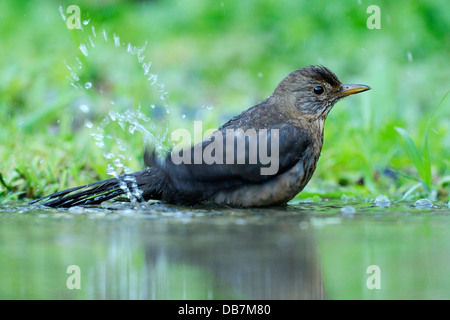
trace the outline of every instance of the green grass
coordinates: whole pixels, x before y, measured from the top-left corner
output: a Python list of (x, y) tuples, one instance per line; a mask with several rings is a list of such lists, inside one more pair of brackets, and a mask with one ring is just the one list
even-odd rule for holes
[(449, 92), (448, 92), (441, 101), (432, 112), (429, 118), (428, 123), (426, 129), (422, 152), (419, 149), (409, 134), (405, 129), (399, 127), (395, 127), (396, 131), (401, 135), (405, 143), (406, 149), (411, 160), (415, 167), (418, 174), (420, 178), (401, 173), (399, 174), (409, 179), (414, 181), (418, 181), (424, 188), (427, 192), (431, 194), (435, 190), (437, 186), (435, 186), (432, 179), (431, 164), (431, 159), (429, 147), (429, 130), (431, 121), (433, 116), (436, 111), (442, 104), (447, 96)]
[[(120, 138), (129, 158), (121, 160), (133, 170), (141, 169), (144, 148), (141, 133), (131, 134), (117, 123), (101, 125), (108, 113), (141, 109), (155, 124), (155, 132), (162, 135), (168, 123), (168, 132), (182, 126), (192, 131), (192, 120), (203, 120), (204, 128), (215, 127), (269, 95), (282, 78), (295, 69), (309, 64), (323, 64), (335, 72), (343, 82), (368, 84), (373, 90), (344, 100), (336, 105), (326, 122), (324, 149), (315, 174), (304, 195), (331, 196), (353, 195), (363, 198), (384, 194), (400, 199), (406, 194), (410, 197), (429, 196), (432, 189), (439, 199), (448, 199), (450, 191), (450, 111), (448, 99), (444, 99), (429, 123), (433, 109), (449, 89), (448, 73), (450, 21), (446, 14), (450, 9), (449, 1), (442, 0), (406, 2), (376, 1), (355, 1), (313, 4), (308, 1), (217, 1), (197, 0), (192, 2), (166, 1), (116, 1), (110, 2), (66, 1), (60, 2), (2, 1), (0, 5), (0, 36), (2, 40), (0, 68), (0, 201), (39, 197), (55, 191), (109, 177), (105, 170), (111, 161), (104, 158), (103, 153), (120, 153), (115, 138)], [(70, 4), (80, 5), (82, 20), (90, 20), (81, 30), (68, 30), (58, 10), (59, 5), (65, 8)], [(158, 84), (164, 84), (165, 100), (160, 99), (161, 88), (151, 84), (136, 56), (127, 53), (127, 43), (143, 48), (144, 61), (151, 61), (150, 72), (158, 75)], [(366, 28), (367, 6), (377, 4), (381, 10), (381, 30), (370, 30)], [(81, 85), (91, 81), (92, 89), (71, 87), (70, 73), (64, 64), (77, 67), (77, 57), (83, 66), (76, 71)], [(113, 139), (105, 139), (105, 148), (98, 148), (92, 136), (98, 126)], [(87, 44), (90, 53), (86, 58), (79, 49), (80, 43)], [(90, 46), (91, 27), (96, 29), (95, 47)], [(403, 176), (415, 177), (421, 181), (421, 187), (414, 188), (416, 182)], [(114, 47), (113, 34), (119, 36), (122, 44)], [(88, 114), (79, 110), (82, 103), (90, 106)], [(420, 149), (413, 141), (424, 141), (426, 145)], [(108, 42), (102, 40), (102, 29), (108, 34)], [(94, 124), (92, 129), (83, 126), (87, 120)], [(171, 114), (165, 114), (164, 103), (168, 104)], [(213, 106), (212, 111), (201, 106)]]

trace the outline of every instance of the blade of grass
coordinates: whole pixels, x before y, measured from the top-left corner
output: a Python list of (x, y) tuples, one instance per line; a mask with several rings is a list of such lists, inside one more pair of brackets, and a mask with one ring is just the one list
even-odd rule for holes
[(430, 156), (428, 139), (429, 135), (429, 130), (432, 118), (438, 109), (446, 98), (450, 92), (450, 89), (444, 96), (439, 103), (432, 111), (428, 120), (427, 126), (426, 128), (424, 142), (423, 155), (424, 175), (423, 179), (426, 179), (425, 183), (431, 187), (432, 183), (431, 174), (431, 163)]
[(397, 201), (394, 202), (400, 202), (408, 198), (411, 193), (415, 191), (418, 187), (422, 185), (422, 183), (417, 183), (406, 192), (405, 193), (401, 199)]
[(12, 191), (13, 190), (11, 186), (6, 183), (4, 179), (2, 174), (0, 172), (0, 184), (4, 186), (8, 191)]
[(423, 157), (413, 140), (409, 134), (405, 129), (399, 127), (395, 127), (395, 129), (402, 137), (405, 143), (407, 151), (418, 173), (421, 178), (424, 185), (428, 190), (431, 190), (431, 185), (426, 182), (432, 179), (425, 177), (428, 171), (425, 167), (425, 165)]
[(390, 169), (391, 171), (400, 176), (409, 180), (421, 183), (423, 184), (423, 182), (422, 180), (418, 178), (399, 171), (394, 169)]
[[(446, 98), (450, 92), (450, 89), (444, 96), (441, 100), (439, 104), (435, 106), (429, 117), (427, 125), (424, 139), (424, 143), (423, 152), (421, 153), (417, 147), (413, 140), (409, 134), (405, 129), (399, 127), (395, 127), (395, 129), (402, 137), (405, 143), (407, 151), (422, 181), (421, 181), (428, 191), (431, 191), (432, 186), (431, 164), (429, 146), (428, 142), (430, 125), (432, 118), (438, 109)], [(407, 175), (401, 174), (403, 176)]]

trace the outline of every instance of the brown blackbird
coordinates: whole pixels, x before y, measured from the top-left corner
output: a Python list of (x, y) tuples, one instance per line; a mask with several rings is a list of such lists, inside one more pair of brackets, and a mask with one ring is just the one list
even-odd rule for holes
[[(337, 101), (349, 95), (369, 90), (369, 86), (357, 84), (345, 85), (340, 82), (335, 74), (324, 66), (308, 66), (295, 71), (284, 78), (268, 98), (225, 123), (210, 137), (195, 145), (184, 150), (174, 151), (163, 159), (156, 157), (154, 152), (146, 151), (144, 158), (147, 168), (142, 171), (62, 191), (34, 201), (45, 199), (44, 205), (52, 207), (66, 207), (97, 204), (120, 195), (127, 195), (130, 200), (144, 201), (154, 199), (169, 203), (191, 205), (201, 203), (213, 203), (237, 207), (252, 207), (281, 205), (285, 204), (304, 188), (312, 176), (321, 152), (323, 142), (324, 122), (329, 112)], [(198, 162), (198, 154), (211, 156), (215, 161), (204, 159)], [(270, 164), (260, 151), (270, 150)]]

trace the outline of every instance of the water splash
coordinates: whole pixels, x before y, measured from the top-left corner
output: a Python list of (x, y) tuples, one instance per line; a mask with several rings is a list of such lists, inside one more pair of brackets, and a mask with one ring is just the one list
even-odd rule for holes
[(79, 45), (79, 48), (83, 54), (87, 57), (88, 55), (88, 51), (86, 45), (83, 43)]
[[(125, 156), (129, 152), (127, 143), (114, 134), (107, 134), (108, 128), (114, 125), (119, 125), (124, 134), (133, 135), (139, 131), (144, 145), (152, 145), (157, 153), (163, 153), (168, 151), (164, 144), (168, 139), (169, 124), (166, 117), (163, 122), (158, 119), (157, 123), (144, 113), (140, 103), (136, 108), (126, 104), (125, 110), (121, 110), (124, 106), (123, 100), (109, 99), (109, 108), (115, 108), (107, 110), (99, 124), (95, 125), (91, 119), (84, 119), (84, 127), (89, 130), (96, 146), (105, 150), (101, 153), (107, 162), (107, 174), (119, 179), (121, 187), (131, 201), (135, 203), (142, 200), (142, 192), (138, 187), (137, 183), (132, 175), (126, 175), (134, 172), (127, 163), (132, 160), (130, 156)], [(87, 95), (89, 90), (90, 94), (78, 107), (82, 113), (95, 115), (99, 106), (98, 97), (104, 100), (111, 94), (110, 88), (105, 88), (102, 83), (94, 85), (97, 80), (93, 79), (86, 79), (86, 74), (91, 77), (91, 63), (96, 68), (95, 60), (96, 56), (96, 50), (105, 46), (109, 46), (107, 50), (122, 50), (120, 58), (124, 57), (123, 54), (135, 57), (143, 72), (143, 78), (159, 99), (158, 108), (153, 104), (144, 103), (144, 107), (150, 105), (149, 112), (157, 111), (161, 107), (166, 115), (171, 113), (167, 100), (168, 93), (156, 74), (151, 72), (152, 61), (146, 61), (144, 53), (147, 45), (147, 41), (141, 46), (135, 46), (129, 42), (125, 45), (116, 33), (112, 34), (113, 43), (107, 41), (110, 37), (105, 29), (100, 32), (102, 36), (97, 38), (97, 32), (90, 19), (82, 21), (84, 26), (91, 24), (90, 32), (81, 42), (78, 47), (81, 52), (81, 57), (76, 56), (74, 63), (63, 62), (69, 73), (66, 77), (74, 89), (81, 90), (82, 94)], [(59, 8), (62, 18), (66, 20), (61, 6)], [(117, 66), (112, 64), (110, 70), (115, 70)], [(111, 149), (113, 144), (117, 148)], [(97, 101), (92, 100), (97, 96)], [(88, 30), (83, 29), (82, 33)], [(102, 59), (102, 55), (97, 59)]]
[(114, 42), (115, 47), (119, 47), (120, 45), (120, 40), (119, 36), (117, 36), (114, 32), (113, 36)]
[(94, 48), (95, 46), (92, 36), (90, 36), (88, 37), (91, 47)]
[(93, 123), (91, 121), (87, 120), (86, 120), (84, 124), (85, 127), (91, 129), (93, 128)]
[(66, 17), (64, 13), (63, 7), (61, 6), (60, 5), (58, 9), (60, 13), (63, 20), (66, 21), (67, 18)]
[(103, 37), (105, 42), (109, 41), (108, 40), (106, 32), (105, 28), (104, 30), (103, 28), (102, 33)]

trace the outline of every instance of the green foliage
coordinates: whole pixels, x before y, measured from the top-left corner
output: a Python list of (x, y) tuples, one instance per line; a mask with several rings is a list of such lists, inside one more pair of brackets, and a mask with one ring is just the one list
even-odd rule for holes
[(443, 97), (441, 101), (435, 108), (429, 118), (425, 133), (422, 153), (419, 149), (411, 137), (405, 129), (399, 127), (395, 127), (396, 131), (401, 135), (405, 143), (406, 149), (408, 153), (410, 158), (414, 165), (420, 178), (420, 179), (403, 173), (399, 173), (403, 176), (412, 180), (415, 180), (421, 183), (427, 191), (427, 192), (431, 192), (434, 186), (433, 185), (431, 169), (431, 162), (429, 146), (429, 130), (431, 121), (433, 116), (436, 111), (442, 104), (449, 92)]
[[(436, 189), (440, 198), (449, 195), (450, 117), (447, 100), (436, 112), (432, 127), (426, 120), (432, 104), (448, 90), (448, 72), (445, 67), (449, 61), (450, 43), (446, 40), (450, 31), (450, 22), (445, 14), (450, 10), (450, 3), (445, 0), (402, 2), (389, 1), (333, 3), (290, 0), (279, 2), (269, 1), (120, 1), (108, 2), (76, 1), (56, 3), (49, 1), (11, 1), (0, 2), (0, 35), (2, 39), (0, 69), (0, 172), (3, 181), (0, 185), (0, 201), (22, 197), (33, 198), (50, 192), (107, 177), (106, 170), (108, 163), (102, 153), (118, 149), (114, 139), (105, 141), (105, 149), (99, 149), (91, 135), (110, 112), (141, 109), (152, 120), (159, 134), (182, 127), (191, 131), (193, 120), (202, 120), (204, 129), (219, 126), (225, 121), (268, 96), (282, 78), (295, 69), (309, 64), (323, 64), (335, 72), (343, 82), (369, 84), (373, 90), (341, 101), (330, 114), (325, 127), (325, 144), (316, 172), (305, 192), (319, 195), (355, 194), (363, 197), (387, 192), (399, 197), (411, 188), (411, 182), (391, 174), (393, 170), (413, 177), (411, 162), (423, 183)], [(127, 123), (124, 129), (117, 125), (105, 127), (106, 134), (123, 139), (129, 158), (125, 164), (135, 170), (142, 169), (143, 142), (139, 134), (129, 135)], [(157, 88), (151, 85), (136, 56), (127, 53), (127, 44), (142, 47), (147, 42), (143, 54), (166, 91), (170, 114), (165, 114)], [(80, 30), (69, 30), (61, 18), (59, 7), (64, 11), (70, 3), (81, 8), (81, 19), (89, 23)], [(402, 152), (402, 141), (395, 127), (406, 129), (412, 141), (425, 139), (430, 144), (413, 157)], [(366, 27), (367, 6), (377, 4), (381, 10), (381, 30), (371, 30)], [(92, 89), (76, 89), (71, 86), (70, 73), (65, 65), (76, 66), (78, 57), (83, 67), (77, 71), (81, 83), (92, 82)], [(78, 47), (83, 43), (89, 47), (89, 56), (84, 56)], [(80, 104), (89, 104), (90, 112), (86, 114), (80, 111)], [(113, 34), (120, 37), (120, 46), (114, 46)], [(86, 119), (93, 124), (93, 129), (84, 128)], [(108, 41), (102, 41), (102, 30), (108, 35)], [(433, 152), (432, 162), (427, 158), (428, 150)], [(91, 47), (89, 37), (93, 39), (95, 47)], [(418, 188), (412, 195), (419, 195)]]
[(425, 146), (422, 154), (418, 148), (411, 137), (405, 129), (398, 127), (394, 127), (397, 131), (402, 137), (405, 143), (407, 151), (421, 179), (421, 180), (408, 175), (403, 174), (404, 176), (420, 182), (422, 183), (425, 188), (429, 191), (431, 190), (431, 171), (430, 154), (427, 146), (428, 144), (427, 138), (425, 138)]

